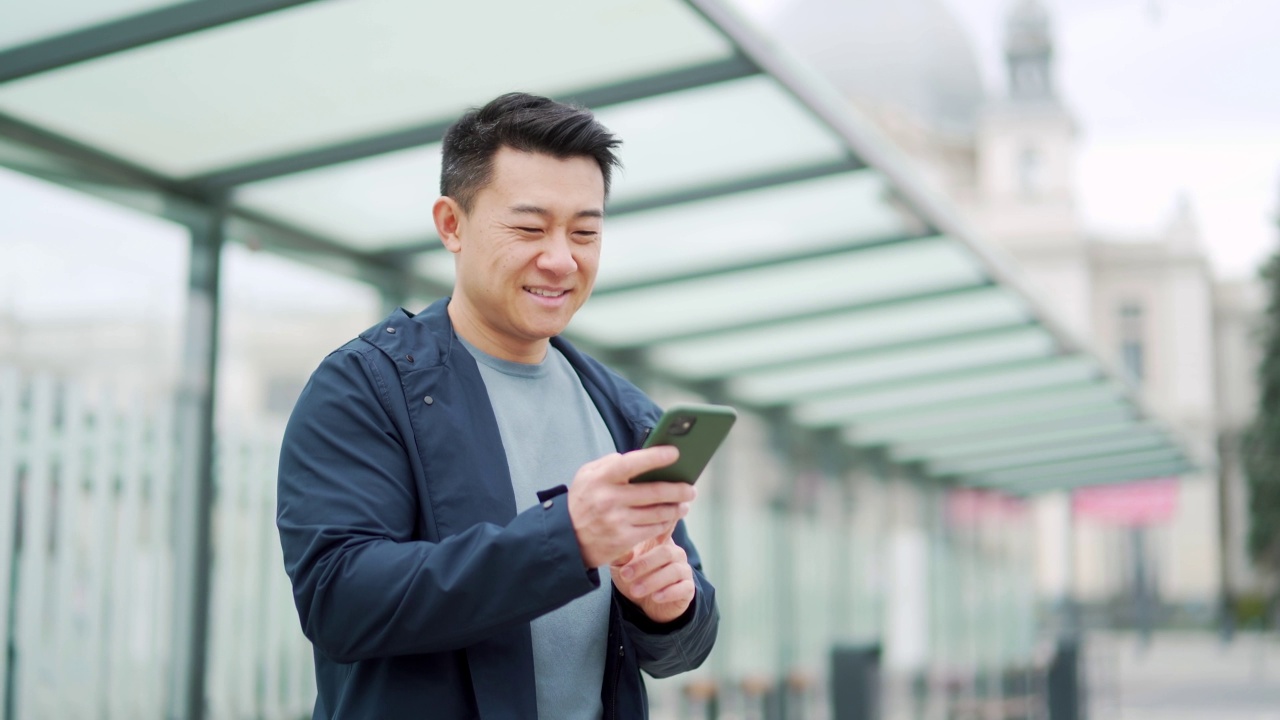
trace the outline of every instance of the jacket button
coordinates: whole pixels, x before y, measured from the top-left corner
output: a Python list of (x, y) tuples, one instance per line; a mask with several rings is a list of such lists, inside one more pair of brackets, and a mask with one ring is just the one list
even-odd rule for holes
[(410, 355), (406, 355), (406, 358), (407, 362), (412, 363), (414, 362), (414, 358), (413, 355), (409, 354)]
[(551, 508), (553, 506), (554, 502), (552, 499), (548, 499), (542, 503), (542, 506), (547, 509)]
[(396, 329), (393, 327), (387, 327), (386, 330), (387, 333), (394, 334), (396, 333)]
[(434, 401), (433, 397), (429, 395), (428, 395), (424, 397), (424, 402), (428, 405), (432, 405)]
[(624, 647), (621, 645), (619, 645), (618, 650), (618, 657), (624, 657)]

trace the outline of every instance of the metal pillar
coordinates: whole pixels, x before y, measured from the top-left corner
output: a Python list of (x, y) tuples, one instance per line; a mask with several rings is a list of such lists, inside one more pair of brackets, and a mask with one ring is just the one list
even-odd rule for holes
[(212, 557), (211, 530), (214, 489), (213, 464), (214, 412), (220, 309), (219, 287), (221, 252), (225, 240), (223, 216), (214, 215), (201, 221), (189, 221), (191, 249), (187, 313), (180, 385), (177, 391), (175, 419), (179, 451), (176, 473), (173, 533), (175, 584), (173, 625), (171, 635), (170, 669), (165, 715), (168, 720), (204, 720)]
[(786, 720), (789, 716), (789, 678), (795, 666), (797, 625), (795, 602), (796, 578), (792, 531), (792, 521), (796, 506), (797, 487), (795, 481), (801, 475), (797, 460), (799, 439), (797, 429), (781, 418), (769, 418), (773, 448), (783, 467), (783, 471), (791, 481), (783, 484), (783, 490), (771, 500), (770, 524), (773, 529), (771, 565), (777, 574), (775, 603), (778, 638), (777, 673), (772, 688), (766, 695), (766, 720)]
[(1219, 633), (1223, 642), (1230, 642), (1235, 636), (1235, 580), (1233, 576), (1231, 546), (1231, 535), (1234, 524), (1233, 501), (1234, 497), (1231, 479), (1235, 474), (1237, 456), (1235, 452), (1240, 446), (1239, 439), (1234, 432), (1225, 431), (1218, 433), (1217, 444), (1218, 470), (1217, 477), (1218, 519), (1219, 607)]
[(1062, 635), (1068, 638), (1077, 638), (1082, 633), (1083, 627), (1079, 604), (1077, 599), (1076, 538), (1076, 527), (1077, 521), (1073, 496), (1069, 492), (1064, 493), (1067, 510), (1067, 521), (1065, 529), (1064, 558), (1065, 567), (1064, 590), (1061, 600), (1062, 620)]
[(1141, 525), (1135, 525), (1129, 529), (1132, 557), (1133, 555), (1133, 595), (1135, 615), (1135, 626), (1138, 631), (1140, 646), (1144, 648), (1149, 645), (1155, 621), (1155, 591), (1151, 576), (1147, 546), (1147, 529)]

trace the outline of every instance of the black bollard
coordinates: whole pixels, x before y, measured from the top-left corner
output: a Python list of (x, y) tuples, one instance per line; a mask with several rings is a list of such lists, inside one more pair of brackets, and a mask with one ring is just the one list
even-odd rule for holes
[(835, 647), (832, 652), (831, 670), (832, 720), (881, 720), (881, 678), (880, 667), (881, 649), (879, 644)]
[(1080, 646), (1079, 638), (1065, 637), (1059, 639), (1048, 673), (1048, 694), (1049, 720), (1086, 720), (1085, 707), (1085, 689), (1081, 681)]

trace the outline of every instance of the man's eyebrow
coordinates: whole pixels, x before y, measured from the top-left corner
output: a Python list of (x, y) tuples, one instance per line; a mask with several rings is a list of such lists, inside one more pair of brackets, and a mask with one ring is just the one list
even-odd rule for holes
[[(513, 213), (520, 214), (532, 214), (547, 217), (552, 214), (548, 209), (537, 206), (521, 204), (521, 205), (510, 206), (509, 210)], [(603, 218), (604, 214), (602, 210), (593, 208), (580, 211), (574, 215), (577, 218), (589, 217), (590, 218)]]

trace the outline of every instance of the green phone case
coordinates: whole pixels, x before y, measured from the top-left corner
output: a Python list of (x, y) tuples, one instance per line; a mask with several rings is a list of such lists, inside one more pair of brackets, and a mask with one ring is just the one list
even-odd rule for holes
[(680, 456), (675, 464), (639, 475), (630, 482), (674, 481), (694, 484), (736, 420), (736, 411), (731, 407), (718, 405), (681, 404), (670, 407), (663, 415), (644, 443), (645, 448), (660, 445), (674, 445), (680, 450)]

